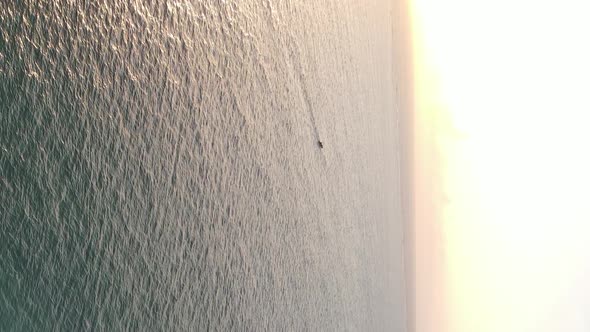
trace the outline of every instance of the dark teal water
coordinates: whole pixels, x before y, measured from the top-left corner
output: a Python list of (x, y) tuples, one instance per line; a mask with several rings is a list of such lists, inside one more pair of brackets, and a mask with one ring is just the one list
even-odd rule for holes
[(317, 330), (401, 330), (405, 327), (400, 213), (397, 118), (390, 4), (386, 2), (352, 1), (302, 2), (280, 1), (36, 1), (3, 1), (0, 12), (0, 331)]

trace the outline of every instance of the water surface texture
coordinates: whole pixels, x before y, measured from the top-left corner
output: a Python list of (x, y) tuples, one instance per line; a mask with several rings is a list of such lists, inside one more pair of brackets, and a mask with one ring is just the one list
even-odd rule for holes
[(59, 331), (330, 330), (400, 331), (405, 327), (402, 259), (397, 118), (392, 35), (392, 5), (386, 1), (120, 1), (2, 0), (0, 16), (0, 331)]

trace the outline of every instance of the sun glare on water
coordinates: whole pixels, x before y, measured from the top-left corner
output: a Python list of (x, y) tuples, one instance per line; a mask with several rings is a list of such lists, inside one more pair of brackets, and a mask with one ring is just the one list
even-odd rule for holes
[[(526, 1), (412, 0), (412, 11), (415, 66), (415, 200), (416, 228), (416, 331), (488, 332), (507, 331), (590, 331), (590, 293), (585, 281), (590, 275), (590, 48), (588, 41), (590, 6), (584, 1)], [(432, 232), (438, 232), (439, 244), (432, 240)]]

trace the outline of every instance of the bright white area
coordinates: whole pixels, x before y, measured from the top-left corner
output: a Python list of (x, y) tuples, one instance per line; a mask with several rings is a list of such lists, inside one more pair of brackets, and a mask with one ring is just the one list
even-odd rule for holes
[[(432, 194), (437, 210), (434, 221), (416, 220), (417, 224), (442, 223), (443, 265), (444, 301), (432, 300), (443, 307), (445, 329), (454, 332), (588, 332), (590, 326), (590, 1), (460, 0), (412, 0), (416, 51), (416, 98), (419, 126), (429, 127), (433, 149), (417, 147), (417, 151), (439, 154), (436, 172), (442, 194)], [(435, 330), (436, 326), (417, 323), (419, 332)], [(420, 312), (434, 312), (417, 309), (417, 322), (432, 317), (420, 317)], [(417, 245), (428, 245), (419, 238), (424, 235), (417, 231)], [(417, 265), (431, 263), (424, 257), (418, 257)], [(424, 298), (416, 306), (428, 305), (428, 299)]]

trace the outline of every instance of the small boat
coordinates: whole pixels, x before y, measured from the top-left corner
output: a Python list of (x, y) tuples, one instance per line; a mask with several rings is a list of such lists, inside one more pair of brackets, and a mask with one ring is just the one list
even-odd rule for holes
[(318, 140), (318, 146), (321, 148), (323, 148), (323, 142)]

